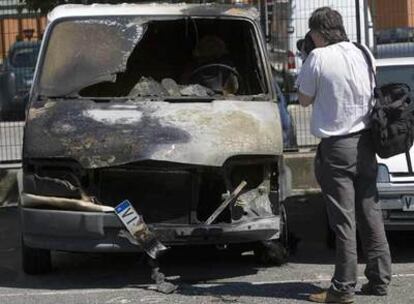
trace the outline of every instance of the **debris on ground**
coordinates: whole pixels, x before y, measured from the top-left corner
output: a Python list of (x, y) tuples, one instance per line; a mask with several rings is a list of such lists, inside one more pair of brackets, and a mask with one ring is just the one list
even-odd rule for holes
[[(165, 276), (160, 270), (158, 259), (167, 249), (158, 239), (156, 235), (149, 228), (141, 215), (137, 213), (134, 207), (127, 200), (116, 207), (118, 217), (124, 224), (128, 231), (121, 230), (119, 235), (128, 239), (133, 244), (138, 245), (142, 248), (146, 255), (147, 264), (151, 269), (151, 278), (156, 284), (156, 291), (166, 294), (172, 294), (178, 287), (178, 286), (166, 281)], [(128, 218), (132, 216), (132, 220)]]
[(151, 279), (155, 281), (156, 285), (156, 291), (166, 294), (170, 294), (176, 291), (178, 287), (178, 286), (171, 283), (165, 280), (165, 276), (160, 270), (159, 264), (157, 260), (150, 257), (148, 257), (148, 264), (151, 268)]

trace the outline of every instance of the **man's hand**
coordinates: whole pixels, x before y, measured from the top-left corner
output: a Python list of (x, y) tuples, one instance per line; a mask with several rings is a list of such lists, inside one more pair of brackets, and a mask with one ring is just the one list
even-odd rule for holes
[(314, 99), (314, 97), (311, 97), (304, 94), (300, 92), (299, 93), (299, 104), (304, 107), (306, 107), (313, 103)]

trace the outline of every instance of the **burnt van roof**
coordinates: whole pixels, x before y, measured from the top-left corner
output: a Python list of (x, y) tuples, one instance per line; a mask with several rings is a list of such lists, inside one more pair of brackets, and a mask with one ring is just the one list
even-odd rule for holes
[(48, 14), (48, 21), (52, 22), (58, 19), (66, 18), (81, 17), (108, 16), (168, 16), (222, 16), (245, 17), (250, 19), (259, 20), (259, 14), (257, 9), (251, 6), (237, 5), (227, 5), (208, 3), (210, 4), (191, 4), (181, 3), (175, 4), (161, 3), (139, 4), (127, 4), (96, 4), (86, 5), (70, 4), (58, 6)]

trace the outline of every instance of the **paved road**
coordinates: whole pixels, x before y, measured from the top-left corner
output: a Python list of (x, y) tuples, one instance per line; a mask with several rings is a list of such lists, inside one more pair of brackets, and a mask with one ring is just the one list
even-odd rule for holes
[[(142, 264), (138, 255), (124, 254), (108, 255), (57, 253), (53, 255), (54, 272), (48, 275), (31, 277), (23, 274), (20, 270), (19, 235), (17, 227), (17, 210), (10, 208), (0, 208), (0, 303), (5, 304), (50, 304), (79, 304), (94, 303), (117, 304), (140, 303), (273, 303), (309, 303), (305, 300), (308, 294), (328, 285), (333, 268), (334, 253), (326, 248), (324, 241), (326, 234), (324, 229), (326, 224), (319, 198), (315, 196), (308, 199), (296, 200), (290, 203), (288, 210), (292, 229), (300, 239), (296, 253), (292, 256), (288, 265), (281, 267), (262, 267), (256, 263), (251, 253), (238, 257), (232, 256), (223, 252), (194, 249), (173, 250), (162, 260), (162, 268), (166, 275), (181, 286), (175, 295), (165, 295), (153, 292), (148, 269)], [(414, 238), (412, 234), (392, 235), (393, 243), (392, 247), (394, 264), (393, 269), (394, 276), (390, 295), (384, 298), (370, 297), (358, 295), (356, 303), (394, 303), (414, 303)], [(363, 282), (363, 264), (359, 264), (359, 273)]]

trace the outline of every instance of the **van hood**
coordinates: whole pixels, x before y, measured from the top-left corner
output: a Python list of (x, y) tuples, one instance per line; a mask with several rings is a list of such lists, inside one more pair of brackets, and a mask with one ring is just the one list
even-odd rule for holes
[(281, 155), (283, 150), (280, 118), (276, 103), (260, 101), (249, 102), (243, 101), (221, 100), (210, 102), (196, 102), (174, 103), (159, 101), (121, 101), (99, 102), (88, 99), (48, 99), (36, 102), (30, 109), (26, 125), (23, 152), (24, 158), (39, 159), (52, 158), (77, 160), (84, 168), (94, 168), (114, 166), (144, 160), (151, 160), (211, 166), (221, 166), (228, 158), (238, 155)]

